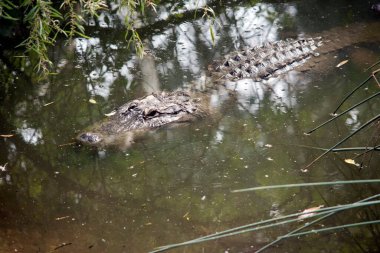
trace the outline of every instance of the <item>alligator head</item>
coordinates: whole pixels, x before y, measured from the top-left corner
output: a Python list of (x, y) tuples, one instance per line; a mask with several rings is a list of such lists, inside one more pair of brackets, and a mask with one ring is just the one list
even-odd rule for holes
[(92, 146), (102, 146), (122, 141), (124, 142), (124, 146), (128, 146), (133, 142), (134, 138), (142, 132), (155, 129), (170, 123), (180, 123), (189, 122), (201, 118), (207, 114), (207, 108), (200, 97), (194, 98), (188, 93), (180, 91), (174, 92), (164, 92), (151, 94), (139, 99), (134, 100), (121, 106), (111, 113), (113, 114), (103, 121), (94, 125), (78, 135), (76, 139), (82, 144)]

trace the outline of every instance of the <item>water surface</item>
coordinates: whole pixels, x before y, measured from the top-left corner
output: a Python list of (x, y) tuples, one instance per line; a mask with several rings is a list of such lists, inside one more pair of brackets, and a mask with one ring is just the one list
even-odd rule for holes
[[(323, 65), (305, 73), (297, 71), (260, 83), (245, 80), (226, 85), (234, 91), (229, 94), (217, 87), (207, 91), (219, 113), (212, 118), (178, 128), (163, 128), (148, 134), (125, 151), (115, 148), (92, 150), (71, 145), (76, 134), (89, 125), (104, 118), (104, 114), (127, 101), (158, 90), (169, 90), (203, 84), (208, 63), (236, 49), (285, 38), (319, 34), (335, 27), (361, 22), (371, 23), (379, 19), (368, 12), (368, 4), (346, 1), (327, 3), (320, 1), (299, 1), (282, 3), (227, 3), (216, 8), (215, 43), (214, 47), (209, 31), (210, 23), (199, 17), (179, 18), (171, 23), (156, 21), (167, 17), (170, 4), (159, 9), (157, 16), (149, 19), (154, 25), (142, 30), (144, 42), (150, 50), (149, 56), (141, 60), (128, 50), (123, 31), (114, 16), (89, 22), (90, 39), (77, 38), (72, 44), (60, 43), (50, 52), (57, 66), (57, 74), (37, 83), (23, 75), (16, 75), (6, 91), (1, 92), (0, 134), (13, 134), (12, 138), (0, 138), (0, 165), (5, 167), (0, 171), (0, 252), (147, 252), (161, 245), (180, 242), (226, 229), (322, 205), (329, 206), (354, 202), (379, 192), (378, 185), (337, 185), (328, 187), (294, 188), (243, 193), (230, 193), (236, 189), (277, 184), (378, 178), (378, 155), (374, 153), (357, 159), (365, 165), (363, 170), (344, 162), (344, 158), (354, 158), (354, 153), (327, 155), (304, 172), (300, 171), (322, 152), (317, 147), (328, 148), (378, 114), (378, 100), (373, 100), (310, 136), (303, 133), (326, 119), (344, 95), (369, 75), (364, 70), (377, 60), (380, 54), (378, 43), (369, 41), (342, 48), (330, 53)], [(379, 226), (366, 226), (337, 232), (286, 240), (266, 252), (378, 252)], [(253, 252), (295, 226), (282, 226), (275, 229), (268, 229), (174, 250), (172, 252)], [(377, 207), (342, 213), (314, 228), (376, 219)], [(376, 133), (373, 127), (346, 142), (345, 146), (364, 146), (373, 144), (372, 135)], [(379, 89), (372, 83), (353, 98), (349, 105)], [(340, 68), (334, 66), (347, 58), (348, 63)], [(196, 4), (185, 3), (189, 10)]]

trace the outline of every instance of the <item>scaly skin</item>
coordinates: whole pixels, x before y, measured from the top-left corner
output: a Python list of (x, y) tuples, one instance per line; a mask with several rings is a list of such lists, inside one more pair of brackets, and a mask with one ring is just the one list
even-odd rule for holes
[(266, 43), (260, 46), (244, 49), (225, 56), (224, 60), (215, 62), (208, 68), (214, 78), (218, 79), (222, 78), (224, 79), (237, 80), (247, 78), (257, 81), (261, 81), (288, 71), (298, 66), (304, 62), (309, 58), (313, 56), (318, 56), (316, 49), (322, 45), (321, 37), (317, 38), (312, 38), (296, 40), (291, 39), (283, 41), (279, 41), (271, 43)]

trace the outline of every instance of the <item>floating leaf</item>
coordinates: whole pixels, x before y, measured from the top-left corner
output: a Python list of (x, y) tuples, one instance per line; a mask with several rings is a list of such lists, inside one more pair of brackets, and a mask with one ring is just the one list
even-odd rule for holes
[(89, 102), (92, 104), (96, 104), (97, 103), (95, 99), (91, 98), (90, 100), (89, 98)]
[(76, 142), (68, 142), (70, 143), (66, 143), (58, 145), (58, 147), (68, 146), (73, 145), (78, 143)]
[(184, 216), (183, 214), (183, 218), (187, 220), (188, 222), (190, 219), (189, 212), (187, 212)]
[(325, 206), (321, 205), (319, 206), (306, 209), (303, 211), (301, 212), (304, 213), (297, 218), (299, 219), (303, 219), (311, 217), (315, 215), (316, 213), (314, 212), (322, 208), (323, 207)]
[(11, 134), (1, 134), (0, 137), (7, 138), (13, 137), (15, 135)]
[(355, 161), (352, 159), (345, 159), (344, 161), (349, 164), (355, 164)]
[(350, 60), (345, 60), (343, 61), (342, 61), (339, 63), (338, 64), (336, 67), (338, 68), (342, 66), (348, 62)]
[(2, 172), (6, 171), (6, 169), (7, 163), (6, 163), (2, 166), (0, 166), (0, 171), (4, 171)]
[(44, 107), (50, 105), (54, 103), (54, 101), (47, 103), (43, 105)]
[(115, 109), (114, 111), (112, 111), (109, 113), (103, 114), (108, 117), (109, 117), (116, 114), (116, 113)]
[(352, 159), (345, 159), (344, 161), (349, 164), (350, 164), (357, 166), (361, 166)]
[(58, 221), (59, 220), (61, 220), (66, 219), (71, 217), (69, 216), (61, 216), (63, 217), (58, 217), (54, 219)]

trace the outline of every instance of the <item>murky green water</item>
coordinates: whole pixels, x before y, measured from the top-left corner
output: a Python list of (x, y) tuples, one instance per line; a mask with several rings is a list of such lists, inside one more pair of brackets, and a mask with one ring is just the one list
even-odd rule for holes
[[(379, 178), (379, 161), (377, 152), (357, 159), (366, 165), (362, 170), (344, 162), (344, 158), (354, 158), (354, 153), (329, 155), (311, 166), (306, 174), (300, 170), (323, 152), (312, 147), (329, 147), (379, 113), (377, 99), (368, 103), (310, 136), (302, 134), (326, 119), (344, 95), (369, 75), (363, 71), (379, 58), (380, 49), (377, 43), (365, 42), (330, 53), (328, 60), (314, 70), (306, 73), (294, 72), (263, 83), (243, 81), (229, 85), (236, 90), (228, 96), (218, 89), (208, 91), (219, 112), (215, 118), (172, 129), (160, 129), (139, 140), (128, 150), (109, 149), (96, 151), (71, 145), (76, 134), (85, 127), (103, 118), (106, 113), (129, 100), (156, 90), (173, 90), (177, 88), (202, 83), (207, 64), (236, 48), (303, 34), (317, 34), (335, 27), (358, 22), (372, 22), (379, 19), (369, 12), (367, 3), (348, 3), (342, 0), (332, 4), (324, 1), (302, 1), (276, 4), (230, 3), (217, 9), (216, 44), (213, 48), (208, 23), (203, 20), (184, 17), (173, 23), (157, 23), (143, 31), (145, 41), (154, 56), (140, 60), (128, 52), (123, 31), (108, 26), (108, 21), (89, 28), (91, 39), (78, 39), (70, 46), (63, 42), (52, 50), (53, 59), (58, 66), (57, 73), (46, 81), (34, 82), (22, 75), (13, 76), (15, 80), (6, 91), (1, 91), (0, 134), (14, 136), (0, 139), (0, 234), (0, 252), (147, 252), (159, 246), (184, 241), (226, 229), (303, 210), (320, 205), (329, 206), (354, 202), (380, 192), (376, 184), (345, 185), (260, 191), (247, 193), (230, 193), (235, 189), (278, 184)], [(266, 252), (379, 252), (379, 226), (364, 226), (340, 231), (285, 240)], [(268, 229), (174, 250), (173, 252), (253, 252), (296, 226), (282, 226), (275, 229)], [(314, 228), (378, 219), (378, 206), (339, 214), (319, 224)], [(349, 141), (344, 146), (364, 146), (372, 144), (376, 128), (370, 128)], [(350, 103), (379, 90), (373, 82), (367, 89), (360, 91)], [(160, 17), (166, 18), (169, 5), (157, 11)], [(347, 58), (349, 63), (340, 68), (333, 67)], [(93, 98), (97, 104), (88, 103)]]

